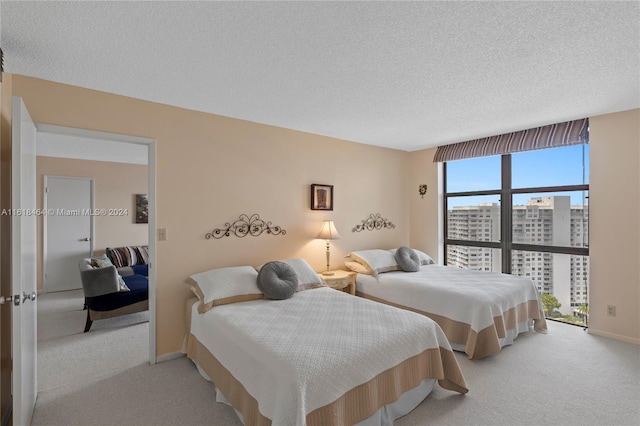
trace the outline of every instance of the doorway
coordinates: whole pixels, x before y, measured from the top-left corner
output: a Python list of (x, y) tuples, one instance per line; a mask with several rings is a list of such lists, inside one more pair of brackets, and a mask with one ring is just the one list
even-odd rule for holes
[[(155, 230), (156, 226), (155, 203), (155, 140), (147, 138), (116, 134), (35, 123), (34, 134), (39, 134), (43, 132), (80, 137), (88, 137), (105, 141), (117, 141), (134, 145), (144, 145), (148, 161), (148, 206), (149, 210), (148, 221), (149, 270), (148, 352), (147, 361), (152, 364), (156, 364), (156, 274), (155, 270), (156, 244)], [(8, 383), (12, 394), (22, 386), (23, 381), (20, 375), (16, 375), (16, 369), (22, 371), (20, 364), (21, 356), (13, 356), (13, 365), (7, 363), (8, 369), (4, 369), (5, 364), (3, 361), (3, 409), (5, 405), (5, 383)], [(19, 334), (12, 333), (11, 339), (3, 339), (3, 355), (6, 347), (16, 347), (21, 340)], [(17, 395), (13, 400), (13, 405), (11, 399), (3, 413), (3, 423), (11, 414), (11, 404), (14, 409), (20, 408), (15, 403), (24, 399)], [(7, 238), (3, 238), (3, 250), (13, 244), (15, 238), (19, 238), (19, 233), (13, 232), (7, 232)], [(14, 137), (6, 139), (14, 141), (9, 145), (10, 151), (19, 151), (21, 147), (20, 138)], [(22, 208), (23, 204), (7, 201), (3, 190), (3, 205), (16, 208)], [(35, 292), (28, 294), (30, 300), (36, 301), (31, 305), (35, 308), (37, 304)], [(13, 121), (17, 123), (22, 122), (14, 110)], [(35, 248), (37, 243), (42, 248), (42, 240), (36, 242), (35, 238), (31, 246)], [(16, 329), (16, 320), (6, 322), (11, 325)], [(9, 231), (4, 224), (9, 222), (3, 220), (3, 231)], [(3, 331), (5, 325), (5, 309), (3, 311)], [(12, 295), (23, 293), (11, 290)], [(3, 180), (3, 188), (8, 187), (4, 183), (10, 180)], [(27, 418), (31, 415), (27, 413), (21, 418)], [(3, 150), (5, 130), (3, 126)], [(33, 328), (37, 327), (36, 321), (33, 321)], [(7, 177), (4, 168), (2, 177)], [(28, 211), (39, 211), (34, 207)], [(6, 310), (13, 313), (16, 309)], [(21, 256), (12, 256), (18, 260)], [(11, 278), (12, 283), (17, 280)], [(35, 172), (32, 177), (35, 181)], [(34, 367), (34, 380), (36, 370)], [(34, 409), (32, 404), (30, 410)], [(35, 279), (30, 281), (35, 283)], [(24, 306), (29, 306), (29, 302)], [(9, 376), (10, 380), (5, 380)]]
[[(94, 243), (94, 258), (104, 255), (107, 247), (136, 246), (147, 246), (149, 237), (148, 224), (138, 224), (133, 210), (136, 193), (148, 194), (148, 155), (146, 146), (142, 146), (145, 158), (142, 164), (130, 162), (138, 145), (128, 143), (107, 141), (64, 135), (53, 135), (43, 132), (38, 135), (38, 148), (37, 167), (38, 181), (45, 183), (38, 189), (46, 214), (43, 218), (43, 239), (45, 274), (42, 287), (45, 291), (38, 299), (38, 400), (34, 414), (35, 422), (41, 421), (50, 407), (47, 401), (59, 400), (70, 389), (82, 388), (148, 362), (149, 342), (149, 311), (96, 321), (87, 333), (83, 332), (87, 311), (83, 310), (84, 298), (81, 282), (75, 288), (51, 288), (51, 264), (63, 263), (60, 273), (63, 281), (71, 277), (79, 277), (78, 259), (89, 256), (89, 239)], [(58, 260), (51, 255), (52, 240), (61, 231), (61, 242), (74, 247), (85, 247), (85, 253), (67, 251)], [(67, 150), (65, 146), (76, 141), (88, 146), (85, 153), (75, 149)], [(68, 229), (60, 230), (61, 226), (47, 226), (52, 219), (68, 224)], [(95, 232), (91, 232), (86, 220), (94, 217)], [(106, 147), (109, 155), (102, 155), (101, 150)], [(94, 200), (93, 209), (90, 202), (92, 192)]]
[[(92, 147), (88, 151), (99, 152), (101, 161), (116, 161), (113, 156), (114, 148), (119, 145), (134, 151), (138, 148), (144, 148), (144, 159), (147, 167), (148, 221), (147, 231), (149, 252), (149, 270), (148, 274), (149, 284), (149, 330), (148, 359), (151, 364), (156, 364), (156, 274), (155, 269), (156, 247), (156, 230), (155, 193), (156, 189), (155, 140), (149, 138), (66, 127), (46, 124), (36, 123), (39, 138), (45, 134), (58, 139), (70, 140), (65, 158), (74, 158), (74, 153), (86, 151), (88, 146)], [(89, 238), (94, 245), (93, 250), (98, 250), (95, 241), (96, 225), (94, 224)], [(94, 181), (94, 206), (95, 202), (96, 187), (98, 183)], [(95, 216), (95, 220), (102, 217)], [(134, 197), (131, 198), (133, 204)]]
[(51, 176), (44, 176), (44, 211), (48, 213), (43, 216), (43, 270), (44, 289), (47, 293), (60, 291), (81, 289), (80, 275), (76, 271), (80, 259), (93, 256), (94, 190), (94, 179), (83, 177)]

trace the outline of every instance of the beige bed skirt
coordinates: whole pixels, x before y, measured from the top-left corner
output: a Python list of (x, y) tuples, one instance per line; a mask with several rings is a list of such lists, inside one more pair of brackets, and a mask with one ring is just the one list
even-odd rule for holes
[(478, 332), (472, 330), (469, 324), (451, 319), (446, 317), (399, 304), (364, 293), (358, 291), (355, 295), (371, 300), (424, 315), (435, 321), (442, 329), (450, 342), (465, 345), (465, 352), (472, 360), (483, 358), (501, 351), (500, 339), (505, 338), (505, 330), (511, 330), (517, 328), (518, 324), (530, 319), (534, 320), (534, 330), (541, 333), (547, 333), (546, 320), (536, 301), (528, 301), (508, 310), (501, 316), (493, 317), (494, 324)]

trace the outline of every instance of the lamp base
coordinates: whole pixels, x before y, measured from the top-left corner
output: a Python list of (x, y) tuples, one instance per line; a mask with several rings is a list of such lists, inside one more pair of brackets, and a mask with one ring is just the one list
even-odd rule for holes
[(321, 273), (323, 274), (321, 275), (329, 276), (333, 275), (336, 273), (329, 271), (325, 271)]

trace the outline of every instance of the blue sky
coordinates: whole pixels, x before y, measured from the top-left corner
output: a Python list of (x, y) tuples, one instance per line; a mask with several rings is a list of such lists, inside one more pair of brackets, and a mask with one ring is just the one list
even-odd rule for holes
[[(575, 185), (589, 182), (589, 145), (574, 145), (566, 147), (531, 151), (512, 154), (512, 188), (518, 188), (565, 185)], [(500, 173), (501, 156), (492, 156), (473, 159), (453, 161), (447, 163), (447, 192), (454, 192), (499, 189), (501, 180)], [(525, 204), (527, 200), (533, 196), (568, 195), (572, 197), (571, 204), (582, 204), (583, 192), (528, 194), (514, 196), (514, 204)], [(481, 202), (498, 202), (498, 195), (482, 197), (464, 197), (449, 200), (449, 207), (475, 205)]]

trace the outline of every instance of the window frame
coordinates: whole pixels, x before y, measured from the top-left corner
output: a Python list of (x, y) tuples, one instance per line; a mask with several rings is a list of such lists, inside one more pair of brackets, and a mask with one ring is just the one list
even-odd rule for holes
[[(558, 246), (516, 243), (513, 242), (513, 194), (531, 194), (543, 192), (560, 192), (589, 191), (589, 184), (567, 185), (536, 187), (530, 187), (513, 189), (511, 185), (512, 179), (512, 168), (511, 153), (501, 155), (501, 188), (497, 190), (488, 190), (453, 192), (447, 192), (447, 162), (443, 162), (443, 183), (444, 235), (443, 242), (444, 264), (447, 265), (448, 251), (448, 246), (453, 245), (497, 249), (501, 249), (502, 272), (512, 274), (512, 251), (528, 251), (574, 255), (589, 256), (589, 248), (588, 235), (585, 247)], [(449, 198), (482, 195), (500, 195), (500, 224), (501, 230), (500, 241), (480, 241), (452, 239), (448, 237), (449, 233), (449, 213), (448, 202)]]

